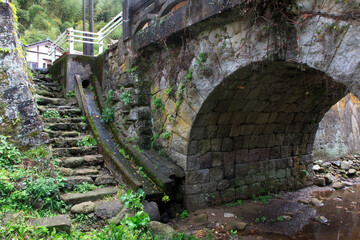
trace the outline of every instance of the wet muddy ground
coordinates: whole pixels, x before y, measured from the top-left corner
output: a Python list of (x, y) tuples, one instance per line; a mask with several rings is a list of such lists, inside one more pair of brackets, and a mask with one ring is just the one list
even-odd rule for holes
[[(347, 185), (353, 185), (340, 190), (335, 190), (330, 187), (321, 187), (313, 186), (294, 192), (287, 193), (283, 195), (273, 195), (268, 204), (247, 200), (241, 205), (232, 206), (226, 205), (190, 212), (188, 218), (183, 218), (179, 217), (171, 223), (177, 231), (184, 231), (199, 237), (208, 237), (211, 235), (218, 239), (308, 239), (323, 240), (342, 239), (351, 240), (360, 239), (360, 187), (358, 179)], [(232, 229), (237, 229), (246, 224), (245, 230), (229, 231)], [(318, 201), (314, 200), (315, 197)]]

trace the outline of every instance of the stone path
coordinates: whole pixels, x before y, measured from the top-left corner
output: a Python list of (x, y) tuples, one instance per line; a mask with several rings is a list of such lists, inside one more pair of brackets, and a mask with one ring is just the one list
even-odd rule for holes
[[(52, 81), (52, 78), (44, 74), (37, 73), (34, 81), (36, 88), (38, 109), (45, 123), (45, 130), (49, 135), (52, 147), (52, 154), (59, 162), (59, 171), (65, 176), (66, 180), (65, 189), (62, 190), (61, 197), (67, 204), (71, 206), (74, 214), (90, 213), (96, 212), (97, 208), (101, 207), (101, 199), (107, 196), (115, 195), (119, 190), (117, 183), (109, 171), (104, 164), (104, 157), (98, 153), (97, 144), (83, 146), (82, 142), (90, 142), (93, 137), (87, 127), (86, 120), (76, 102), (75, 97), (70, 98), (70, 100), (65, 99), (60, 85)], [(63, 215), (50, 218), (38, 219), (35, 223), (47, 223), (41, 224), (51, 228), (59, 226), (59, 230), (63, 230), (70, 231), (70, 219), (69, 215)], [(96, 185), (96, 189), (83, 193), (71, 192), (79, 186), (84, 186), (84, 184), (91, 184)]]

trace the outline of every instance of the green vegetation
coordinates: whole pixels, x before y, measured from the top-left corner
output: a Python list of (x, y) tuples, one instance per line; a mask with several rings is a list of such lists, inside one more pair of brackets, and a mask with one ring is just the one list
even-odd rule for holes
[(96, 185), (85, 182), (81, 183), (83, 184), (76, 185), (76, 187), (74, 189), (75, 192), (84, 193), (86, 192), (95, 190), (97, 187)]
[(164, 106), (160, 98), (155, 98), (153, 102), (153, 103), (156, 108), (157, 109), (161, 108), (161, 110), (164, 110)]
[(114, 90), (112, 89), (108, 91), (108, 95), (105, 97), (104, 95), (105, 105), (105, 106), (103, 110), (102, 111), (101, 120), (106, 123), (112, 122), (113, 121), (115, 117), (114, 112), (114, 108), (111, 106), (113, 98), (113, 94)]
[(133, 90), (129, 89), (125, 91), (120, 95), (120, 97), (121, 101), (126, 105), (127, 105), (131, 104), (133, 99), (132, 98), (132, 91)]
[(59, 118), (61, 117), (59, 111), (55, 109), (47, 109), (46, 112), (44, 112), (41, 116), (44, 118)]
[[(19, 20), (19, 31), (27, 43), (32, 43), (43, 40), (48, 37), (54, 41), (64, 31), (69, 28), (73, 28), (77, 30), (83, 30), (82, 25), (82, 0), (12, 0), (18, 10), (17, 13)], [(122, 11), (122, 4), (123, 0), (95, 0), (94, 3), (94, 31), (97, 32), (114, 17)], [(105, 39), (104, 46), (106, 49), (109, 39), (118, 39), (122, 34), (122, 29), (118, 28)], [(83, 46), (80, 42), (75, 44), (75, 49), (81, 51)], [(87, 28), (88, 30), (88, 23), (86, 23)]]
[(184, 210), (180, 215), (181, 218), (188, 218), (189, 216), (188, 212), (186, 211), (188, 210)]
[(242, 206), (243, 205), (243, 201), (242, 200), (238, 200), (235, 202), (226, 204), (226, 206), (232, 206), (230, 207), (238, 206)]
[(166, 203), (170, 201), (170, 197), (168, 195), (164, 195), (162, 198), (162, 202)]
[(86, 147), (96, 146), (97, 144), (97, 143), (96, 139), (91, 137), (92, 136), (84, 136), (82, 139), (78, 140), (77, 145), (79, 147), (85, 146)]
[(67, 95), (68, 98), (71, 98), (75, 96), (75, 90), (72, 90), (68, 92)]
[(170, 138), (172, 134), (171, 133), (167, 131), (168, 132), (165, 132), (161, 134), (161, 138), (165, 139), (169, 139)]

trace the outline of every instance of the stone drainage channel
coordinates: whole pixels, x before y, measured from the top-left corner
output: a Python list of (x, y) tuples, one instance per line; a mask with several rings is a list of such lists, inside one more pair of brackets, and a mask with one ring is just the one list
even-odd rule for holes
[[(330, 240), (335, 239), (354, 240), (360, 239), (360, 189), (359, 160), (353, 160), (350, 169), (345, 170), (341, 168), (348, 164), (348, 159), (330, 162), (320, 162), (320, 172), (315, 170), (316, 178), (331, 175), (331, 182), (326, 185), (309, 187), (293, 192), (278, 194), (270, 194), (268, 203), (249, 200), (191, 212), (188, 218), (178, 218), (172, 221), (174, 228), (179, 231), (185, 231), (198, 237), (204, 237), (210, 234), (215, 235), (217, 239), (301, 239)], [(355, 168), (355, 173), (348, 178), (347, 173), (352, 173)], [(341, 165), (342, 161), (346, 163)]]

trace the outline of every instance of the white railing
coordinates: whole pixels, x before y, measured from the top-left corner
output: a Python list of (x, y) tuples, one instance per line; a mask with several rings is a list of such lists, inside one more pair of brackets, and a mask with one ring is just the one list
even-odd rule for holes
[(63, 46), (65, 43), (69, 42), (69, 48), (64, 50), (68, 50), (70, 54), (75, 54), (74, 46), (75, 42), (92, 44), (95, 45), (99, 45), (99, 49), (98, 54), (101, 54), (103, 51), (103, 40), (116, 29), (121, 25), (123, 21), (122, 12), (115, 17), (98, 32), (97, 33), (75, 30), (72, 27), (66, 30), (55, 40), (49, 48), (49, 54), (52, 58), (53, 63), (56, 59), (56, 49)]

